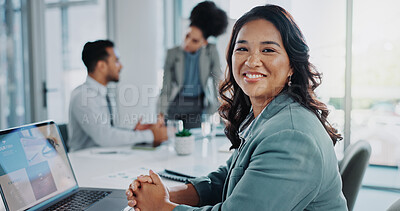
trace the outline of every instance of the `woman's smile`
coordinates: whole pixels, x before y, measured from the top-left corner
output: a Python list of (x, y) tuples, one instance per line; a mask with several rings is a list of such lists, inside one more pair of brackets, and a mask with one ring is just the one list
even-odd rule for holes
[(267, 75), (256, 72), (247, 72), (243, 73), (243, 74), (245, 82), (252, 83), (257, 82), (267, 77)]

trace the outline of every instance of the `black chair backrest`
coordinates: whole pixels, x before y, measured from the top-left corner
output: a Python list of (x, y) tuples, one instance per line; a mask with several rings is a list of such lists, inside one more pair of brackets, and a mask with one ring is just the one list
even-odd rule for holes
[(362, 180), (366, 169), (369, 163), (369, 159), (371, 154), (371, 147), (369, 143), (361, 140), (351, 145), (345, 150), (343, 159), (339, 163), (339, 169), (342, 179), (343, 186), (342, 189), (344, 195), (347, 201), (347, 205), (349, 210), (353, 210), (354, 205), (360, 188), (362, 183)]
[(69, 151), (68, 148), (69, 148), (68, 145), (68, 135), (67, 124), (59, 124), (58, 126), (60, 130), (61, 134), (62, 137), (66, 146), (67, 153)]

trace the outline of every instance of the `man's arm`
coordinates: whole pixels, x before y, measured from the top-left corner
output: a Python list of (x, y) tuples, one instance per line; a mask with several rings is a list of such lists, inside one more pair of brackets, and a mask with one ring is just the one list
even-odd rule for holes
[(150, 130), (135, 131), (127, 129), (112, 127), (110, 123), (109, 112), (106, 105), (102, 105), (101, 100), (100, 101), (101, 96), (97, 96), (92, 98), (83, 98), (81, 93), (71, 99), (71, 113), (77, 121), (76, 121), (81, 129), (97, 144), (101, 146), (113, 146), (137, 143), (144, 142), (152, 143), (154, 138), (152, 131)]

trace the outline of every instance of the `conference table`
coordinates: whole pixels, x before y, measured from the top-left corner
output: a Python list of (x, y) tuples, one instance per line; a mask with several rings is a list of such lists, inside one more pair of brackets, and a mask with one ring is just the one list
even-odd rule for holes
[[(221, 165), (225, 165), (225, 163), (231, 155), (232, 151), (229, 151), (230, 142), (226, 137), (220, 136), (212, 136), (205, 138), (200, 135), (195, 133), (196, 137), (195, 144), (195, 149), (192, 154), (185, 156), (178, 156), (174, 150), (172, 142), (166, 143), (154, 149), (134, 149), (130, 146), (112, 147), (105, 147), (91, 148), (70, 153), (68, 155), (78, 182), (81, 187), (96, 187), (120, 189), (126, 189), (136, 176), (143, 174), (148, 174), (149, 169), (159, 172), (165, 169), (169, 169), (186, 173), (191, 172), (194, 176), (205, 175), (209, 172), (216, 169)], [(397, 169), (393, 168), (378, 167), (370, 166), (367, 170), (357, 201), (353, 210), (384, 210), (400, 197), (400, 191), (391, 191), (371, 188), (367, 185), (372, 185), (388, 187), (395, 187), (396, 178), (399, 178)], [(183, 183), (163, 178), (163, 182), (168, 186), (178, 185)]]
[[(84, 187), (98, 187), (107, 188), (126, 189), (136, 176), (143, 174), (148, 174), (149, 169), (159, 172), (165, 169), (172, 170), (196, 176), (206, 175), (211, 171), (215, 170), (221, 165), (225, 165), (225, 163), (231, 155), (232, 151), (229, 151), (230, 142), (226, 137), (220, 136), (215, 136), (203, 137), (197, 134), (195, 141), (195, 147), (193, 153), (189, 155), (177, 155), (173, 147), (173, 143), (169, 141), (156, 148), (148, 148), (132, 149), (132, 146), (110, 147), (102, 147), (90, 148), (74, 152), (68, 154), (79, 186)], [(182, 183), (172, 180), (163, 178), (164, 183), (168, 186), (174, 186)]]
[[(165, 169), (173, 170), (197, 176), (204, 175), (216, 169), (221, 165), (224, 165), (231, 155), (233, 151), (229, 151), (230, 143), (226, 137), (222, 136), (217, 136), (201, 137), (201, 131), (192, 130), (193, 134), (196, 138), (195, 143), (195, 148), (192, 154), (184, 156), (177, 155), (173, 147), (172, 141), (169, 141), (156, 148), (132, 149), (132, 146), (108, 147), (96, 147), (68, 153), (78, 184), (82, 187), (94, 187), (120, 189), (126, 189), (136, 176), (143, 174), (148, 174), (149, 169), (159, 172)], [(390, 206), (393, 202), (400, 198), (400, 172), (395, 168), (370, 166), (367, 170), (354, 210), (384, 210)], [(178, 185), (183, 183), (163, 178), (164, 183), (168, 186)], [(0, 211), (5, 210), (0, 196)], [(390, 190), (392, 186), (399, 188), (395, 190)], [(388, 190), (378, 187), (389, 187)], [(372, 188), (375, 186), (379, 188)]]

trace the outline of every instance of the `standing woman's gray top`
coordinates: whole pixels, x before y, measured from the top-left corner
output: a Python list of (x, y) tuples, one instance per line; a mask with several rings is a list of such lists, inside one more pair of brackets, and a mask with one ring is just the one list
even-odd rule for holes
[(186, 210), (258, 210), (284, 210), (321, 210), (325, 211), (332, 210), (347, 210), (346, 201), (342, 193), (342, 184), (340, 175), (338, 171), (338, 164), (334, 150), (332, 141), (321, 123), (315, 115), (284, 93), (276, 97), (248, 127), (240, 134), (242, 141), (241, 147), (233, 153), (226, 166), (221, 167), (216, 171), (211, 173), (206, 177), (201, 177), (190, 181), (195, 187), (200, 197), (200, 208), (183, 205), (176, 207), (173, 211)]
[[(217, 86), (221, 79), (222, 75), (218, 52), (215, 44), (208, 44), (200, 49), (199, 62), (198, 60), (200, 83), (204, 93), (204, 104), (206, 113), (215, 113), (220, 105), (217, 96)], [(168, 50), (164, 66), (163, 86), (157, 103), (158, 111), (167, 114), (167, 111), (170, 104), (181, 91), (183, 89), (185, 76), (185, 63), (184, 65), (185, 57), (184, 50), (179, 46)]]

